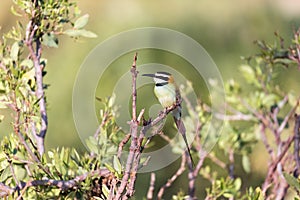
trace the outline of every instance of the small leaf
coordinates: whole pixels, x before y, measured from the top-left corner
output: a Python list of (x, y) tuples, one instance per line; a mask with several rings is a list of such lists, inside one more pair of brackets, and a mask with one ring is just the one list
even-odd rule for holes
[(89, 150), (92, 152), (97, 154), (98, 152), (97, 142), (95, 138), (94, 140), (94, 137), (90, 137), (86, 140), (86, 144)]
[(0, 109), (4, 109), (7, 108), (7, 102), (0, 101)]
[(116, 171), (112, 166), (107, 163), (104, 164), (105, 166), (109, 171), (114, 173)]
[(106, 198), (107, 197), (109, 196), (109, 191), (110, 191), (106, 185), (104, 183), (102, 186), (102, 191)]
[(242, 182), (240, 178), (236, 178), (234, 182), (235, 190), (238, 191), (241, 189)]
[(6, 180), (12, 176), (11, 173), (10, 168), (8, 167), (6, 168), (1, 172), (0, 179), (1, 182), (5, 182)]
[(242, 65), (240, 68), (240, 70), (245, 78), (249, 83), (252, 83), (255, 79), (255, 74), (253, 69), (248, 65)]
[(113, 105), (115, 101), (116, 97), (117, 96), (113, 93), (111, 97), (109, 98), (108, 102), (108, 106), (110, 109)]
[(11, 49), (10, 56), (12, 59), (12, 60), (16, 61), (18, 58), (19, 49), (19, 45), (18, 42), (16, 42), (12, 45)]
[(17, 12), (14, 8), (15, 7), (11, 6), (11, 10), (12, 14), (14, 14), (16, 16), (21, 17), (22, 15)]
[(225, 193), (222, 195), (226, 198), (228, 198), (228, 199), (233, 197), (233, 194), (229, 193)]
[(96, 34), (90, 31), (88, 31), (84, 29), (77, 30), (75, 29), (69, 29), (65, 31), (64, 30), (64, 34), (65, 34), (71, 37), (81, 37), (79, 36), (90, 38), (96, 38), (97, 36)]
[(80, 29), (84, 27), (87, 23), (89, 18), (89, 16), (90, 15), (86, 14), (82, 16), (75, 21), (74, 26), (75, 29)]
[(300, 191), (300, 184), (299, 180), (298, 180), (294, 177), (291, 175), (287, 173), (283, 172), (283, 175), (289, 185), (293, 187), (297, 190)]
[(53, 33), (47, 33), (49, 34), (44, 34), (42, 38), (42, 44), (43, 44), (49, 47), (53, 47), (57, 48), (58, 46), (58, 40)]
[(122, 167), (120, 162), (117, 156), (114, 156), (113, 160), (113, 164), (114, 168), (118, 174), (121, 174), (122, 172)]
[(21, 64), (19, 65), (24, 66), (28, 68), (32, 68), (33, 66), (33, 61), (30, 59), (24, 59), (21, 63)]
[(251, 171), (251, 163), (249, 157), (247, 155), (243, 155), (242, 158), (242, 163), (243, 169), (244, 169), (246, 173), (250, 173)]

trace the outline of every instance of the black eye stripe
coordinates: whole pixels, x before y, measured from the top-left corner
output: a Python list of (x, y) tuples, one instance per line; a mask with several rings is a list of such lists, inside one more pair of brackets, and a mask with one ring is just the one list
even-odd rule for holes
[(163, 86), (168, 84), (168, 82), (165, 82), (161, 83), (156, 83), (155, 86), (160, 87), (158, 86)]
[(156, 78), (167, 81), (169, 80), (169, 77), (159, 76), (155, 76), (155, 78)]
[(166, 72), (157, 72), (157, 74), (172, 75), (170, 73)]

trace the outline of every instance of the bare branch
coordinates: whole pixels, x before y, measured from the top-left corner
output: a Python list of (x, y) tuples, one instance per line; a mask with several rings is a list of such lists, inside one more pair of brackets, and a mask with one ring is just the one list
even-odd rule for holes
[(137, 120), (136, 109), (137, 92), (136, 87), (136, 80), (138, 72), (136, 69), (137, 53), (135, 53), (134, 58), (134, 60), (131, 68), (132, 80), (132, 120), (135, 121)]
[[(124, 190), (128, 183), (129, 178), (131, 173), (132, 167), (133, 161), (134, 163), (135, 152), (138, 151), (137, 146), (138, 129), (138, 125), (136, 113), (136, 104), (137, 96), (136, 85), (136, 81), (137, 75), (138, 73), (136, 69), (137, 53), (135, 53), (134, 58), (134, 60), (131, 68), (132, 80), (132, 120), (129, 122), (130, 126), (130, 135), (132, 138), (128, 156), (127, 158), (125, 170), (124, 175), (121, 181), (121, 183), (117, 191), (117, 193), (115, 199), (119, 200), (123, 194)], [(127, 142), (127, 139), (129, 136), (124, 139), (123, 138), (123, 142)], [(121, 146), (119, 145), (119, 147), (123, 147)], [(120, 152), (117, 153), (120, 154)], [(125, 143), (120, 143), (123, 144)], [(134, 192), (129, 192), (132, 193)]]
[(6, 197), (12, 194), (13, 194), (14, 190), (15, 191), (14, 189), (9, 187), (10, 186), (7, 186), (4, 184), (0, 182), (0, 197)]
[(152, 200), (153, 198), (154, 188), (155, 190), (154, 186), (155, 188), (155, 173), (152, 172), (150, 178), (150, 183), (149, 188), (147, 194), (147, 200)]
[(125, 136), (119, 144), (118, 149), (117, 157), (120, 158), (121, 156), (124, 145), (128, 142), (131, 137), (131, 134), (129, 133), (125, 135)]
[[(40, 155), (42, 156), (44, 153), (44, 142), (48, 126), (48, 119), (46, 109), (46, 102), (44, 93), (43, 78), (43, 67), (40, 62), (41, 57), (42, 47), (40, 42), (40, 38), (34, 38), (37, 28), (37, 26), (30, 21), (27, 26), (25, 43), (29, 50), (30, 57), (32, 58), (34, 64), (36, 83), (37, 88), (36, 89), (36, 96), (39, 101), (39, 108), (41, 119), (41, 128), (39, 134), (34, 135), (36, 136), (37, 147)], [(34, 42), (36, 45), (35, 49), (34, 47)]]
[(295, 115), (295, 119), (294, 136), (294, 157), (296, 165), (295, 176), (298, 177), (300, 173), (300, 162), (299, 153), (300, 137), (300, 115), (295, 114), (297, 115)]
[(299, 105), (300, 99), (300, 95), (297, 100), (296, 104), (285, 117), (278, 130), (279, 133), (281, 133), (286, 126), (286, 125), (291, 117), (292, 117), (296, 110)]
[(157, 198), (159, 200), (161, 200), (164, 194), (166, 188), (170, 187), (173, 183), (185, 170), (185, 165), (187, 158), (186, 160), (186, 155), (185, 152), (182, 156), (181, 164), (179, 168), (173, 176), (161, 187), (158, 193)]

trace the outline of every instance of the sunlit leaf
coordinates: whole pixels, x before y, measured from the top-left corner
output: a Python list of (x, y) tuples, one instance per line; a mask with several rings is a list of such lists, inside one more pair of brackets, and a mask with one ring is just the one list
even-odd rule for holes
[(88, 31), (84, 29), (76, 30), (78, 29), (69, 29), (65, 31), (64, 30), (64, 34), (65, 34), (72, 37), (81, 37), (79, 36), (90, 38), (96, 38), (97, 36), (96, 34), (90, 31)]
[(11, 48), (11, 50), (10, 55), (11, 57), (15, 62), (18, 58), (19, 48), (19, 46), (18, 42), (14, 42)]
[(249, 83), (252, 83), (255, 79), (255, 74), (253, 69), (248, 65), (242, 65), (240, 68), (240, 70), (245, 78)]
[(244, 169), (246, 173), (250, 173), (251, 171), (251, 163), (249, 157), (247, 155), (243, 155), (242, 158), (242, 163), (243, 169)]
[(16, 16), (21, 17), (22, 15), (17, 12), (14, 7), (15, 6), (11, 6), (11, 12)]
[(113, 164), (114, 168), (118, 174), (121, 174), (122, 170), (122, 166), (117, 156), (114, 156), (113, 160)]
[(32, 68), (33, 66), (33, 61), (30, 59), (24, 59), (21, 63), (21, 64), (19, 65), (24, 66), (28, 68)]
[(84, 27), (87, 23), (89, 18), (89, 16), (90, 15), (86, 14), (82, 16), (75, 21), (74, 26), (75, 29), (80, 29)]
[(46, 34), (44, 34), (42, 38), (42, 44), (44, 44), (44, 45), (49, 47), (53, 47), (57, 48), (58, 46), (58, 40), (54, 34), (50, 33)]
[(293, 176), (287, 173), (283, 172), (283, 175), (288, 184), (293, 187), (297, 190), (300, 191), (300, 181)]

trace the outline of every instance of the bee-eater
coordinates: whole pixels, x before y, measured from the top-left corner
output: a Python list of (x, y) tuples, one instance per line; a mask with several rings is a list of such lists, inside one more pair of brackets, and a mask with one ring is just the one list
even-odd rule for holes
[(195, 165), (194, 164), (190, 151), (186, 136), (186, 130), (184, 124), (181, 119), (181, 104), (180, 106), (181, 96), (178, 87), (177, 87), (173, 77), (170, 73), (164, 72), (157, 72), (154, 74), (143, 74), (143, 76), (145, 76), (152, 77), (155, 83), (154, 92), (161, 105), (165, 108), (168, 108), (172, 106), (177, 104), (177, 106), (172, 112), (173, 117), (178, 130), (181, 135), (182, 135), (188, 151), (188, 153), (193, 165)]

